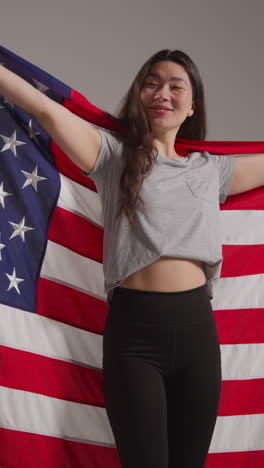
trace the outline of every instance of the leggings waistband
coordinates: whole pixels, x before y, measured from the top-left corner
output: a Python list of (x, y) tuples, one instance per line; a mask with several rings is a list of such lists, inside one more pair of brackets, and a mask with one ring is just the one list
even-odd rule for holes
[(203, 285), (190, 289), (178, 291), (168, 291), (170, 292), (164, 291), (154, 291), (137, 289), (124, 287), (118, 287), (118, 286), (114, 288), (114, 294), (128, 294), (126, 293), (148, 296), (146, 295), (161, 296), (171, 296), (175, 295), (176, 296), (180, 295), (189, 294), (193, 292), (198, 292), (203, 289), (207, 289), (207, 283), (204, 283)]
[(118, 323), (134, 324), (138, 323), (140, 324), (145, 323), (149, 324), (158, 323), (161, 325), (174, 324), (178, 326), (185, 325), (192, 323), (197, 323), (213, 317), (211, 304), (207, 287), (207, 283), (191, 289), (180, 291), (172, 291), (166, 292), (142, 290), (122, 287), (115, 287), (112, 299), (110, 303), (109, 316)]

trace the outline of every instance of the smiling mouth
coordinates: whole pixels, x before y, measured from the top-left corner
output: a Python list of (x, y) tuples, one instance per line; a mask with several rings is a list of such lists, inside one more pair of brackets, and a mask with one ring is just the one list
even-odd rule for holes
[(153, 112), (158, 115), (164, 115), (171, 111), (170, 109), (166, 109), (154, 108), (150, 108), (152, 112)]

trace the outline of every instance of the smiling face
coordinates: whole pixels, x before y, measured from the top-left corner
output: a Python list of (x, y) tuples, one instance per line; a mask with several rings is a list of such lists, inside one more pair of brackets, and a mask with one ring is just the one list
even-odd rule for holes
[[(182, 66), (172, 61), (161, 61), (152, 66), (150, 72), (144, 81), (140, 96), (154, 135), (162, 133), (171, 132), (177, 133), (181, 125), (185, 119), (194, 114), (194, 107), (192, 101), (192, 86), (188, 75)], [(152, 108), (157, 105), (170, 109), (166, 111), (156, 110)]]

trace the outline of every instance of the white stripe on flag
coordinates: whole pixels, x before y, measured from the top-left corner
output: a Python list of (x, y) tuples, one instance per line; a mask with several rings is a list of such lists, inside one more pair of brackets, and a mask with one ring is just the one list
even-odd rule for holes
[[(1, 426), (10, 429), (55, 437), (65, 438), (89, 443), (110, 444), (115, 446), (112, 432), (105, 408), (75, 403), (28, 392), (0, 387), (0, 398), (2, 405), (2, 409), (0, 413), (0, 420)], [(263, 446), (263, 441), (261, 436), (264, 425), (264, 414), (253, 414), (251, 415), (218, 416), (209, 450), (210, 453), (239, 452), (251, 450), (261, 450)]]
[(69, 362), (72, 362), (102, 370), (102, 335), (80, 329), (45, 317), (1, 304), (0, 307), (1, 312), (0, 317), (0, 344), (9, 347)]
[(264, 368), (263, 364), (264, 358), (264, 343), (244, 343), (242, 344), (228, 344), (220, 345), (221, 350), (222, 372), (222, 380), (240, 380), (259, 379), (264, 378)]
[(61, 188), (60, 193), (58, 199), (57, 206), (58, 206), (81, 216), (88, 219), (103, 228), (103, 217), (101, 203), (97, 192), (95, 192), (71, 180), (65, 176), (60, 173), (61, 184)]
[[(1, 304), (0, 325), (0, 344), (3, 345), (60, 360), (77, 363), (83, 365), (102, 370), (102, 335), (86, 331), (58, 322), (54, 320), (7, 306)], [(248, 343), (246, 344), (231, 344), (220, 345), (221, 350), (222, 370), (222, 379), (226, 381), (231, 380), (244, 380), (264, 378), (263, 361), (259, 356), (264, 356), (264, 343)]]
[(76, 253), (58, 244), (51, 241), (48, 241), (46, 250), (40, 274), (41, 277), (50, 279), (77, 289), (97, 297), (105, 301), (104, 284), (103, 264), (90, 259)]
[(220, 214), (221, 230), (221, 242), (226, 245), (260, 245), (264, 244), (264, 210), (221, 210)]
[[(264, 416), (263, 414), (246, 414), (248, 415), (225, 416), (218, 416), (217, 418), (215, 427), (209, 450), (209, 453), (240, 452), (245, 452), (257, 450), (263, 450), (263, 438)], [(237, 466), (241, 466), (238, 463)]]
[(0, 425), (5, 428), (20, 431), (76, 440), (83, 442), (115, 445), (112, 432), (106, 412), (105, 408), (77, 403), (58, 399), (35, 393), (12, 389), (0, 386), (0, 398), (1, 404), (0, 421)]
[(264, 274), (246, 275), (242, 276), (218, 278), (214, 280), (214, 296), (211, 302), (213, 310), (224, 310), (252, 308), (264, 308)]

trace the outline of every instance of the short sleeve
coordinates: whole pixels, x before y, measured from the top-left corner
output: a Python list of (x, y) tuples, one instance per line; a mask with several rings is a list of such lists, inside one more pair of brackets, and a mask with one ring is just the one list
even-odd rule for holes
[(213, 155), (209, 154), (214, 160), (218, 169), (219, 179), (219, 202), (224, 203), (228, 195), (229, 189), (234, 171), (235, 166), (236, 162), (236, 158), (235, 155)]
[(92, 170), (88, 173), (82, 170), (81, 171), (83, 175), (88, 177), (96, 181), (99, 178), (103, 177), (105, 172), (109, 169), (113, 162), (114, 155), (119, 151), (122, 143), (121, 139), (109, 130), (104, 129), (95, 125), (93, 125), (99, 132), (101, 136), (101, 146), (94, 166)]

